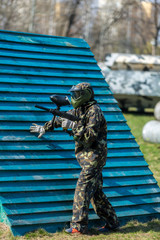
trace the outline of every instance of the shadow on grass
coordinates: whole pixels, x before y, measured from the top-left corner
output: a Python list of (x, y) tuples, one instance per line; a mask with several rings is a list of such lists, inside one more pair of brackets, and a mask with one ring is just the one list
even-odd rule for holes
[(131, 114), (137, 116), (145, 116), (154, 117), (154, 112), (143, 112), (129, 111), (127, 112), (123, 111), (122, 113), (127, 115), (128, 113), (128, 115)]
[(160, 221), (158, 220), (155, 220), (145, 223), (136, 222), (136, 223), (133, 222), (129, 223), (125, 226), (121, 228), (121, 232), (126, 233), (137, 232), (141, 231), (142, 232), (150, 232), (148, 231), (160, 232)]
[(140, 232), (146, 233), (150, 231), (155, 232), (160, 232), (160, 220), (156, 220), (156, 219), (149, 222), (145, 223), (144, 223), (133, 221), (128, 223), (127, 225), (120, 227), (120, 229), (115, 231), (109, 231), (105, 233), (100, 233), (95, 229), (91, 229), (88, 234), (89, 235), (97, 235), (102, 234), (106, 235), (114, 233), (119, 233), (124, 234)]

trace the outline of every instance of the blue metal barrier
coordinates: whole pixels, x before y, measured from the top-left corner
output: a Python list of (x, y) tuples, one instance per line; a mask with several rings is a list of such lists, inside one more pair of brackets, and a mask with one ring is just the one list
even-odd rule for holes
[[(68, 90), (77, 83), (86, 81), (91, 83), (95, 92), (95, 97), (104, 112), (108, 125), (108, 154), (107, 163), (103, 171), (104, 181), (104, 191), (115, 208), (121, 222), (133, 219), (140, 219), (145, 220), (154, 217), (160, 217), (160, 190), (132, 134), (121, 111), (100, 70), (87, 43), (82, 39), (60, 37), (5, 31), (0, 31), (0, 200), (1, 204), (0, 219), (9, 225), (14, 235), (23, 235), (27, 232), (39, 228), (43, 228), (50, 232), (63, 228), (70, 221), (72, 214), (72, 204), (74, 191), (80, 168), (75, 158), (73, 138), (69, 136), (60, 129), (47, 133), (39, 140), (36, 134), (29, 133), (29, 127), (33, 122), (42, 125), (52, 117), (49, 113), (36, 109), (35, 104), (43, 103), (45, 107), (54, 107), (49, 98), (50, 94), (68, 95)], [(90, 206), (90, 225), (100, 221)], [(67, 106), (62, 110), (69, 110)]]

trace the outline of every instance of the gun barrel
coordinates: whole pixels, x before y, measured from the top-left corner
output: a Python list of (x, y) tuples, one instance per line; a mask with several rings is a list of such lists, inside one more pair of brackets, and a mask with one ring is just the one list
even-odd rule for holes
[(50, 109), (44, 107), (39, 105), (35, 105), (35, 107), (46, 111), (50, 112)]
[(60, 116), (60, 117), (68, 119), (72, 121), (78, 121), (81, 120), (77, 117), (66, 112), (61, 111), (63, 112), (56, 110), (52, 110), (54, 111), (56, 115)]
[(52, 109), (46, 108), (42, 106), (38, 105), (35, 105), (35, 107), (46, 111), (52, 113), (54, 115), (60, 116), (60, 117), (68, 119), (72, 121), (78, 121), (81, 120), (77, 117), (66, 112), (57, 110), (58, 109)]

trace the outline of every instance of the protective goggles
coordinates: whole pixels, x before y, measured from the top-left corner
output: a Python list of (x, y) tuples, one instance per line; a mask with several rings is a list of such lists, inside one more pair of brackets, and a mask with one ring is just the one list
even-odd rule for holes
[(72, 98), (76, 100), (80, 98), (83, 94), (85, 92), (80, 88), (82, 87), (72, 86), (73, 87), (69, 90)]
[(76, 100), (77, 99), (78, 99), (83, 95), (84, 91), (82, 90), (78, 91), (69, 92), (71, 93), (71, 97)]

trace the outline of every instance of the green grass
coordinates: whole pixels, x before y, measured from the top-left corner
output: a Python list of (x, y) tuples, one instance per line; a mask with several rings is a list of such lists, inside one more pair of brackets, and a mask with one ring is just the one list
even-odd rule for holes
[[(83, 240), (153, 240), (160, 240), (160, 220), (154, 219), (153, 220), (143, 224), (139, 222), (135, 221), (128, 222), (125, 226), (122, 227), (120, 231), (112, 233), (106, 234), (99, 234), (94, 230), (90, 231), (89, 235), (77, 235), (72, 236), (68, 235), (63, 231), (52, 234), (48, 233), (42, 229), (35, 232), (26, 234), (24, 237), (13, 237), (10, 232), (10, 231), (4, 224), (0, 224), (0, 239), (7, 240), (68, 240), (72, 239)], [(144, 142), (142, 136), (142, 131), (144, 124), (153, 119), (154, 119), (153, 114), (148, 113), (142, 115), (135, 113), (133, 114), (124, 114), (125, 117), (133, 135), (135, 136), (137, 142), (140, 146), (140, 148), (143, 154), (145, 159), (149, 165), (149, 167), (153, 173), (155, 178), (158, 182), (160, 187), (160, 178), (159, 174), (160, 168), (160, 144), (155, 144)]]
[(135, 113), (133, 114), (124, 114), (125, 117), (127, 121), (128, 126), (131, 128), (131, 131), (140, 147), (140, 149), (144, 155), (144, 157), (146, 161), (149, 165), (150, 170), (152, 171), (160, 187), (160, 173), (159, 175), (160, 167), (160, 144), (156, 144), (145, 142), (144, 141), (142, 137), (142, 130), (145, 124), (149, 121), (154, 119), (154, 118), (153, 114), (146, 114), (148, 113), (142, 115)]
[[(52, 234), (50, 233), (46, 233), (43, 229), (39, 229), (38, 231), (31, 233), (26, 234), (24, 237), (15, 237), (11, 236), (9, 229), (5, 229), (5, 231), (3, 231), (3, 235), (0, 231), (0, 239), (7, 240), (70, 240), (74, 239), (79, 240), (153, 240), (159, 240), (160, 238), (160, 220), (155, 219), (153, 220), (142, 224), (142, 223), (135, 221), (128, 222), (125, 226), (121, 227), (121, 230), (117, 231), (118, 232), (113, 232), (102, 234), (98, 234), (95, 230), (91, 230), (88, 235), (83, 235), (75, 234), (71, 236), (67, 234), (63, 231)], [(1, 230), (4, 226), (0, 224), (0, 225)]]

